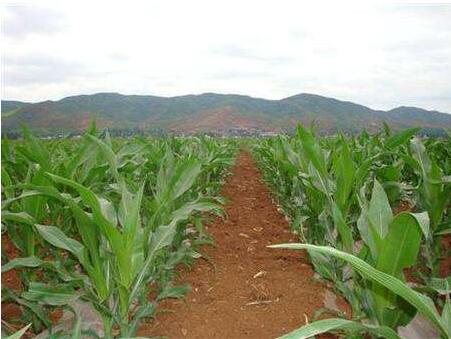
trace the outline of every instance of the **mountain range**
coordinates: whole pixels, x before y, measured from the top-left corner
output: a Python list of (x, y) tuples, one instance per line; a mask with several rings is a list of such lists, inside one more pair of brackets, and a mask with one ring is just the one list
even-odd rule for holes
[(208, 93), (173, 97), (164, 97), (141, 95), (124, 95), (116, 93), (97, 93), (99, 94), (72, 96), (56, 101), (46, 101), (35, 103), (29, 103), (17, 101), (1, 101), (1, 111), (3, 132), (17, 132), (24, 123), (38, 134), (45, 135), (73, 132), (78, 133), (85, 129), (93, 118), (99, 127), (107, 127), (113, 130), (146, 131), (160, 130), (186, 134), (202, 133), (231, 134), (264, 134), (292, 130), (298, 122), (308, 124), (314, 121), (319, 131), (332, 132), (337, 130), (354, 131), (365, 129), (373, 131), (381, 127), (384, 121), (394, 129), (400, 129), (410, 127), (422, 127), (429, 132), (451, 127), (451, 114), (411, 107), (402, 106), (388, 111), (374, 110), (366, 106), (317, 95), (304, 93), (277, 100), (270, 100), (241, 95)]

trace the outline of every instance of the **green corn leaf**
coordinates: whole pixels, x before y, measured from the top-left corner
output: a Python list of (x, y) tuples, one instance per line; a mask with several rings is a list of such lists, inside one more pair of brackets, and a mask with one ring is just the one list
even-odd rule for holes
[(339, 208), (336, 204), (333, 204), (333, 215), (334, 223), (340, 235), (341, 240), (343, 244), (343, 248), (346, 252), (351, 253), (352, 253), (353, 249), (353, 245), (354, 241), (353, 240), (351, 228), (347, 225)]
[(447, 295), (451, 294), (451, 276), (449, 276), (445, 278), (431, 278), (431, 279), (428, 284), (428, 287), (443, 295)]
[(428, 211), (431, 221), (431, 225), (433, 229), (436, 229), (437, 225), (439, 225), (441, 221), (447, 205), (450, 198), (448, 194), (444, 191), (444, 186), (441, 184), (435, 184), (431, 182), (441, 180), (442, 176), (442, 171), (435, 161), (431, 160), (431, 170), (424, 184), (424, 188), (426, 200), (426, 202), (428, 205)]
[(5, 165), (2, 165), (1, 170), (1, 177), (2, 191), (7, 199), (10, 199), (14, 197), (14, 190), (11, 186), (13, 185), (13, 182), (9, 174), (6, 170), (4, 166)]
[(189, 189), (190, 189), (201, 172), (201, 164), (197, 160), (193, 159), (184, 163), (182, 169), (175, 179), (175, 183), (172, 190), (172, 199), (176, 200), (175, 199), (179, 197), (183, 194)]
[(9, 270), (21, 267), (26, 267), (33, 268), (41, 266), (44, 262), (45, 261), (43, 261), (37, 257), (33, 256), (30, 257), (18, 258), (13, 259), (7, 263), (3, 265), (2, 264), (1, 271), (3, 273), (9, 271)]
[(384, 121), (383, 122), (383, 129), (386, 137), (388, 137), (392, 135), (391, 129), (390, 128), (388, 124)]
[(428, 239), (432, 236), (430, 228), (430, 221), (429, 217), (428, 212), (424, 212), (420, 213), (410, 213), (411, 216), (415, 218), (417, 222), (420, 227), (423, 234), (426, 239)]
[(387, 234), (389, 225), (393, 218), (393, 214), (386, 194), (383, 188), (380, 183), (376, 180), (374, 180), (374, 185), (368, 211), (368, 218), (370, 225), (382, 240)]
[(31, 132), (27, 127), (23, 127), (23, 133), (26, 144), (27, 156), (31, 158), (34, 161), (38, 163), (44, 169), (48, 168), (49, 164), (50, 154), (40, 141), (33, 136)]
[(114, 249), (115, 253), (121, 253), (123, 246), (122, 238), (119, 232), (115, 227), (115, 225), (111, 224), (106, 217), (102, 212), (101, 204), (98, 197), (89, 189), (71, 180), (49, 173), (46, 174), (52, 178), (55, 182), (63, 184), (73, 188), (79, 193), (81, 198), (84, 203), (92, 209), (94, 222), (99, 226), (100, 226), (103, 232), (107, 237)]
[(30, 197), (32, 197), (42, 195), (40, 192), (34, 191), (27, 191), (25, 192), (24, 192), (20, 195), (19, 196), (8, 199), (2, 200), (2, 210), (6, 209), (12, 203), (16, 201)]
[[(22, 204), (23, 210), (29, 214), (34, 217), (37, 222), (41, 222), (45, 219), (46, 215), (45, 209), (47, 201), (47, 197), (43, 196), (35, 196), (33, 197), (29, 197), (22, 200)], [(45, 174), (44, 170), (39, 170), (32, 176), (31, 183), (34, 185), (46, 185), (49, 181)]]
[(448, 331), (447, 327), (443, 324), (440, 316), (435, 308), (434, 304), (430, 298), (415, 291), (409, 287), (403, 282), (395, 277), (380, 271), (374, 268), (363, 260), (352, 255), (335, 249), (330, 247), (305, 244), (281, 244), (268, 247), (275, 248), (298, 249), (306, 249), (310, 251), (316, 251), (333, 256), (346, 261), (351, 264), (356, 271), (366, 278), (376, 282), (380, 284), (401, 297), (417, 309), (421, 313), (444, 335), (449, 337), (450, 333)]
[(198, 200), (196, 201), (184, 204), (183, 206), (176, 210), (172, 214), (172, 218), (178, 221), (185, 220), (191, 216), (194, 211), (203, 212), (211, 211), (215, 210), (216, 211), (220, 210), (219, 204), (209, 201), (205, 201), (207, 200), (201, 201)]
[(52, 286), (41, 283), (34, 282), (30, 282), (28, 291), (22, 293), (22, 297), (30, 301), (39, 302), (43, 304), (49, 305), (56, 306), (66, 305), (73, 301), (79, 297), (75, 292), (71, 285), (60, 284), (57, 286)]
[(86, 277), (82, 275), (77, 272), (68, 272), (57, 262), (49, 261), (45, 261), (37, 257), (31, 256), (32, 257), (15, 258), (10, 261), (2, 266), (2, 273), (17, 268), (24, 268), (22, 267), (31, 268), (35, 268), (39, 267), (45, 270), (57, 273), (62, 280), (66, 282), (77, 281), (83, 281)]
[(38, 319), (42, 321), (44, 325), (48, 328), (52, 326), (52, 323), (45, 309), (43, 309), (40, 305), (33, 301), (29, 301), (23, 298), (18, 297), (14, 297), (14, 301), (24, 307), (27, 308), (38, 317)]
[(98, 251), (98, 228), (93, 223), (91, 216), (80, 208), (76, 202), (76, 201), (66, 194), (62, 194), (54, 187), (48, 186), (26, 185), (21, 185), (22, 188), (26, 189), (30, 189), (37, 194), (41, 194), (59, 201), (68, 205), (73, 213), (79, 232), (79, 234), (89, 251), (91, 257), (95, 262), (98, 261), (97, 253)]
[(151, 236), (150, 245), (148, 250), (146, 254), (146, 258), (144, 262), (143, 266), (140, 271), (133, 284), (133, 288), (131, 294), (131, 299), (135, 296), (139, 289), (145, 277), (155, 258), (156, 253), (161, 249), (171, 244), (173, 240), (176, 233), (176, 227), (177, 221), (173, 221), (168, 225), (159, 226)]
[(167, 225), (163, 225), (158, 227), (152, 235), (149, 249), (149, 253), (152, 254), (167, 246), (171, 244), (175, 235), (176, 229), (176, 220)]
[(435, 232), (434, 233), (435, 236), (444, 235), (451, 234), (451, 227), (447, 227), (449, 228), (440, 229), (439, 231)]
[(66, 165), (65, 176), (66, 177), (72, 179), (74, 179), (75, 171), (76, 173), (77, 168), (87, 161), (91, 156), (91, 154), (89, 150), (90, 146), (86, 140), (84, 140), (83, 146), (79, 148), (77, 152), (69, 159)]
[(340, 154), (338, 155), (336, 167), (336, 183), (335, 196), (336, 202), (342, 213), (342, 214), (347, 215), (347, 207), (349, 204), (349, 197), (351, 193), (354, 182), (355, 176), (355, 171), (353, 159), (352, 159), (348, 145), (343, 136), (342, 139), (342, 146)]
[(327, 175), (326, 163), (321, 148), (317, 142), (312, 134), (302, 127), (302, 125), (298, 125), (297, 132), (298, 138), (301, 140), (303, 149), (307, 158), (311, 161), (322, 177), (326, 177)]
[(390, 328), (385, 326), (378, 326), (363, 324), (359, 322), (337, 318), (332, 319), (328, 319), (316, 321), (291, 332), (279, 338), (280, 339), (302, 339), (311, 338), (317, 335), (333, 331), (337, 331), (354, 334), (361, 333), (370, 333), (379, 337), (382, 337), (390, 339), (400, 339), (396, 332)]
[(391, 275), (399, 277), (402, 273), (402, 270), (415, 264), (419, 252), (421, 237), (421, 228), (416, 218), (410, 213), (401, 213), (396, 216), (390, 225), (388, 233), (384, 240), (382, 249), (379, 255), (376, 268)]
[(373, 259), (376, 259), (379, 251), (382, 246), (382, 240), (379, 235), (369, 223), (368, 212), (368, 203), (365, 197), (365, 185), (360, 190), (358, 196), (359, 204), (361, 208), (361, 212), (359, 217), (357, 221), (357, 227), (359, 231), (360, 235), (362, 239), (369, 248)]
[(355, 175), (355, 179), (357, 187), (363, 184), (367, 177), (370, 172), (371, 167), (376, 161), (380, 156), (380, 154), (378, 154), (374, 156), (364, 160), (363, 163), (360, 164), (356, 170)]
[(22, 223), (30, 225), (34, 225), (35, 224), (35, 220), (32, 216), (25, 212), (16, 212), (2, 211), (2, 220), (9, 220), (15, 222)]
[[(445, 305), (442, 311), (442, 315), (441, 320), (442, 318), (442, 322), (446, 327), (447, 325), (448, 334), (450, 334), (451, 332), (451, 305), (450, 294), (448, 293), (446, 297), (446, 300)], [(448, 289), (451, 287), (447, 286)]]
[(131, 328), (130, 333), (136, 333), (136, 332), (138, 328), (139, 322), (142, 318), (146, 318), (154, 316), (156, 311), (156, 304), (154, 303), (147, 303), (145, 304), (140, 306), (135, 313), (134, 317), (131, 323), (130, 328)]
[(5, 339), (20, 339), (25, 333), (31, 325), (31, 323), (24, 327), (20, 330), (11, 335), (6, 337)]
[(312, 177), (312, 182), (315, 188), (319, 190), (320, 192), (324, 193), (329, 202), (332, 201), (330, 197), (331, 193), (329, 186), (329, 180), (327, 176), (323, 176), (312, 163), (309, 163), (308, 168), (311, 179)]
[[(411, 213), (401, 213), (394, 218), (391, 224), (387, 235), (384, 239), (382, 248), (379, 254), (376, 267), (380, 271), (403, 280), (403, 275), (402, 270), (415, 264), (420, 247), (421, 235), (421, 228), (416, 218)], [(397, 326), (398, 322), (405, 321), (414, 315), (409, 309), (404, 307), (396, 302), (396, 295), (386, 288), (377, 283), (373, 287), (374, 298), (376, 302), (379, 322), (386, 325), (391, 324), (391, 328)], [(387, 312), (388, 309), (395, 309), (394, 312)], [(399, 325), (405, 325), (403, 322)]]
[(100, 232), (94, 223), (90, 215), (81, 208), (78, 205), (73, 199), (67, 199), (66, 202), (71, 210), (73, 214), (78, 230), (78, 232), (84, 244), (87, 248), (94, 265), (100, 265), (99, 250)]
[(130, 193), (124, 185), (121, 189), (121, 197), (120, 210), (121, 222), (125, 233), (127, 238), (127, 246), (131, 245), (131, 242), (133, 242), (140, 223), (140, 210), (143, 196), (144, 188), (144, 183), (142, 183), (137, 193), (135, 194)]
[(393, 149), (401, 145), (406, 143), (417, 133), (422, 129), (420, 128), (409, 128), (411, 129), (406, 129), (400, 132), (399, 132), (392, 136), (386, 141), (384, 146), (388, 149)]
[(40, 235), (53, 246), (66, 250), (75, 255), (80, 262), (84, 265), (87, 265), (85, 258), (85, 248), (82, 244), (75, 240), (68, 237), (58, 228), (54, 226), (49, 226), (36, 224), (35, 227)]
[(123, 249), (124, 255), (121, 254), (121, 261), (122, 269), (126, 271), (128, 274), (123, 282), (127, 287), (131, 285), (137, 270), (137, 265), (142, 261), (141, 259), (137, 260), (138, 257), (134, 256), (134, 247), (141, 249), (139, 253), (139, 258), (142, 257), (142, 241), (136, 244), (136, 240), (138, 239), (138, 235), (141, 230), (140, 211), (144, 188), (144, 182), (136, 194), (130, 193), (124, 184), (121, 189), (122, 191), (122, 197), (120, 205), (120, 214), (123, 225), (124, 251)]
[(7, 300), (12, 300), (16, 303), (26, 308), (36, 315), (37, 318), (42, 321), (42, 322), (46, 327), (50, 327), (52, 325), (51, 321), (46, 313), (42, 307), (38, 304), (34, 302), (31, 302), (25, 299), (21, 298), (14, 293), (7, 289), (3, 289), (2, 292), (2, 301)]
[(421, 140), (417, 138), (415, 138), (411, 140), (411, 142), (410, 146), (412, 153), (413, 157), (417, 162), (424, 178), (427, 177), (431, 169), (430, 159), (428, 155), (425, 147)]
[(99, 147), (107, 159), (108, 162), (115, 178), (118, 179), (119, 176), (117, 168), (117, 159), (116, 155), (109, 145), (101, 140), (90, 134), (87, 134), (86, 137)]
[(419, 162), (412, 156), (408, 154), (400, 154), (400, 158), (409, 166), (415, 170), (416, 172), (421, 173), (421, 166)]
[(111, 202), (103, 198), (98, 198), (98, 200), (100, 208), (101, 213), (105, 218), (112, 225), (116, 225), (117, 223), (117, 214), (115, 208)]

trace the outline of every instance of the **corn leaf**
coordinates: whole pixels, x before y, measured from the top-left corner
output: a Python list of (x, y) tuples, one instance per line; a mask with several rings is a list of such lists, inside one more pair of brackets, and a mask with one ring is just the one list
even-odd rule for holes
[(376, 180), (374, 180), (374, 185), (368, 211), (368, 218), (370, 225), (380, 238), (383, 239), (386, 235), (388, 231), (388, 228), (393, 218), (393, 214), (386, 194), (383, 188), (380, 183)]
[(29, 324), (13, 334), (9, 336), (5, 337), (5, 339), (20, 339), (25, 333), (31, 325), (31, 323)]
[(48, 305), (57, 306), (66, 305), (73, 301), (79, 297), (75, 292), (75, 291), (70, 285), (60, 284), (57, 286), (52, 286), (41, 283), (34, 282), (30, 282), (28, 291), (22, 293), (22, 297), (28, 300)]
[(420, 128), (409, 128), (411, 129), (406, 129), (400, 132), (399, 132), (392, 136), (386, 141), (384, 146), (388, 149), (393, 149), (401, 145), (406, 143), (417, 133), (422, 129)]
[(291, 332), (279, 338), (280, 339), (302, 339), (311, 338), (317, 335), (333, 331), (336, 331), (355, 334), (360, 333), (370, 333), (380, 337), (391, 339), (400, 339), (396, 332), (389, 327), (383, 326), (366, 325), (359, 322), (337, 318), (332, 319), (328, 319), (316, 321)]
[(306, 249), (310, 251), (315, 251), (333, 256), (346, 261), (351, 264), (356, 271), (366, 278), (375, 281), (401, 297), (416, 308), (421, 313), (445, 336), (449, 336), (447, 325), (443, 324), (440, 316), (434, 306), (434, 304), (430, 298), (419, 293), (410, 288), (403, 282), (395, 277), (380, 271), (374, 268), (363, 260), (352, 255), (335, 249), (330, 247), (305, 244), (280, 244), (270, 246), (268, 247), (275, 248), (298, 249)]

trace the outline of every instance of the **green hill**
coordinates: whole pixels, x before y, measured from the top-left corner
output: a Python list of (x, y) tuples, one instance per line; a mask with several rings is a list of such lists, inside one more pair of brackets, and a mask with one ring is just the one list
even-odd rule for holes
[(354, 131), (363, 129), (374, 130), (380, 127), (384, 120), (395, 129), (417, 126), (433, 130), (451, 127), (451, 115), (414, 107), (401, 107), (388, 111), (374, 110), (358, 104), (312, 94), (301, 94), (278, 100), (269, 100), (240, 95), (227, 95), (211, 93), (173, 97), (165, 97), (134, 95), (123, 95), (115, 93), (100, 93), (91, 95), (84, 95), (68, 97), (58, 101), (47, 101), (36, 103), (24, 103), (16, 101), (2, 101), (2, 120), (3, 132), (13, 132), (19, 130), (21, 124), (26, 124), (40, 134), (50, 134), (83, 131), (93, 117), (101, 127), (122, 130), (150, 130), (159, 129), (184, 133), (213, 132), (224, 134), (234, 133), (241, 131), (253, 133), (268, 132), (276, 132), (292, 129), (298, 122), (309, 123), (314, 120), (320, 130), (327, 132), (338, 130)]

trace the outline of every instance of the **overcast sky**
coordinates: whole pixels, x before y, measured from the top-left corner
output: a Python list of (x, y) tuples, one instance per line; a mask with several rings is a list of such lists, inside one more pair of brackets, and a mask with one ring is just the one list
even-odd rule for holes
[(110, 92), (171, 96), (209, 92), (244, 94), (271, 99), (277, 99), (304, 92), (313, 93), (352, 101), (378, 109), (389, 109), (403, 104), (451, 112), (451, 5), (386, 4), (372, 5), (345, 5), (338, 1), (306, 6), (300, 1), (196, 1), (122, 1), (115, 5), (110, 2), (91, 1), (86, 3), (73, 0), (59, 3), (31, 2), (10, 3), (2, 6), (2, 98), (27, 101), (57, 100), (70, 95)]

